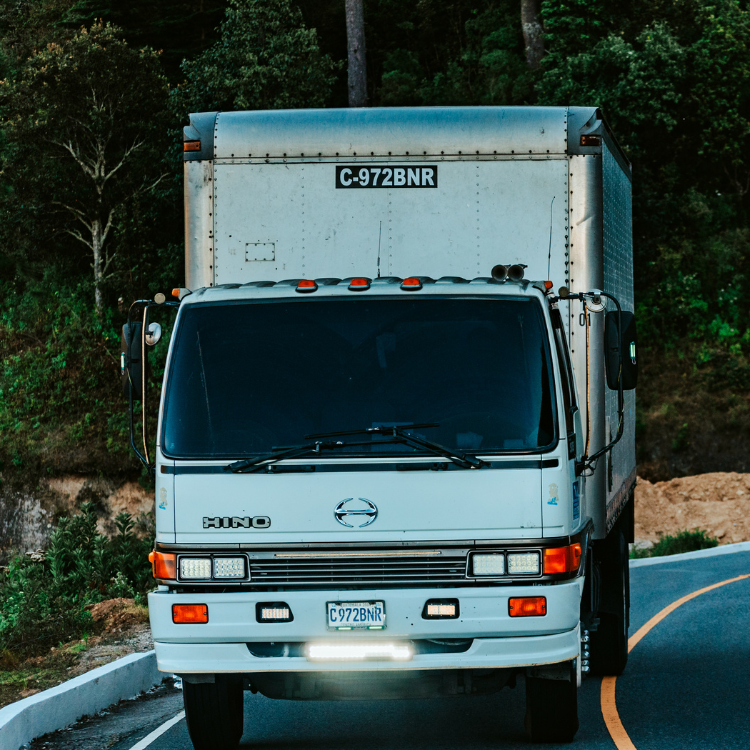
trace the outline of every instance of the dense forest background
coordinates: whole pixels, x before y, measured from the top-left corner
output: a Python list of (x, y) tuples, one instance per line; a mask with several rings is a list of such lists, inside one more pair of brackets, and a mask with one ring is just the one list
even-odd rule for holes
[[(119, 331), (131, 300), (183, 285), (180, 131), (188, 112), (205, 109), (347, 106), (347, 42), (343, 0), (0, 0), (0, 480), (10, 487), (53, 474), (84, 473), (135, 478), (141, 471), (128, 449), (126, 411), (119, 394)], [(518, 0), (365, 0), (369, 103), (375, 106), (540, 104), (601, 106), (634, 166), (636, 297), (643, 365), (638, 394), (638, 449), (641, 474), (652, 480), (715, 470), (750, 471), (750, 220), (750, 10), (745, 0), (542, 0), (540, 7), (544, 49), (540, 64), (528, 65)]]

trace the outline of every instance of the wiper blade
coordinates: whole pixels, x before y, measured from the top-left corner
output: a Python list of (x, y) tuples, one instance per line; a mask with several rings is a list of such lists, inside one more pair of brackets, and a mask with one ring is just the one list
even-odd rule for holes
[(353, 430), (305, 435), (306, 439), (324, 438), (348, 435), (380, 434), (391, 439), (387, 442), (401, 442), (414, 447), (422, 448), (448, 459), (462, 468), (471, 469), (477, 469), (486, 466), (485, 462), (473, 455), (451, 450), (435, 442), (404, 432), (406, 428), (411, 429), (433, 427), (437, 427), (440, 423), (423, 423), (404, 426), (383, 426), (366, 428), (358, 430)]
[(244, 459), (231, 463), (224, 467), (224, 471), (230, 471), (234, 473), (249, 473), (259, 470), (283, 460), (311, 454), (320, 454), (322, 450), (328, 450), (342, 447), (371, 445), (371, 442), (362, 442), (346, 443), (339, 441), (317, 441), (312, 443), (289, 447), (261, 456), (249, 459)]

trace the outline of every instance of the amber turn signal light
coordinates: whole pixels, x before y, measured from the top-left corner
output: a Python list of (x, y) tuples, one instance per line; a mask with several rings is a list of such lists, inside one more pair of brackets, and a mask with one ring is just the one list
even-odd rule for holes
[(184, 152), (197, 152), (201, 150), (201, 142), (198, 140), (193, 140), (189, 141), (185, 141), (183, 145)]
[(510, 617), (543, 616), (547, 614), (546, 605), (546, 597), (523, 597), (519, 598), (509, 598), (509, 613)]
[(580, 543), (576, 543), (564, 547), (544, 549), (543, 572), (545, 575), (567, 573), (574, 573), (578, 571), (582, 554), (582, 548)]
[(172, 553), (163, 553), (156, 551), (152, 551), (149, 555), (149, 561), (152, 565), (152, 573), (154, 578), (172, 580), (176, 579), (176, 555)]
[(404, 279), (400, 285), (401, 289), (409, 291), (414, 291), (422, 289), (422, 284), (421, 280), (417, 277), (409, 277)]
[(208, 622), (208, 607), (204, 604), (176, 604), (172, 606), (172, 615), (174, 624), (202, 624)]

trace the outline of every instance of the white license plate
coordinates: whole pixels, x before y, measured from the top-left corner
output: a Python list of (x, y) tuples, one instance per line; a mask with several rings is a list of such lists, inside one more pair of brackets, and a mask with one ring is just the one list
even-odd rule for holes
[(383, 601), (373, 601), (369, 602), (327, 602), (327, 617), (329, 629), (383, 629), (385, 625), (385, 609)]

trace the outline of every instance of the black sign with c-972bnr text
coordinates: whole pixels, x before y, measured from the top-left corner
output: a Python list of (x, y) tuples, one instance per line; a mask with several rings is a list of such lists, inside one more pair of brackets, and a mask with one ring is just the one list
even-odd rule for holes
[(438, 188), (438, 165), (420, 165), (416, 166), (402, 165), (380, 166), (371, 165), (365, 166), (350, 165), (346, 166), (336, 166), (336, 188)]

